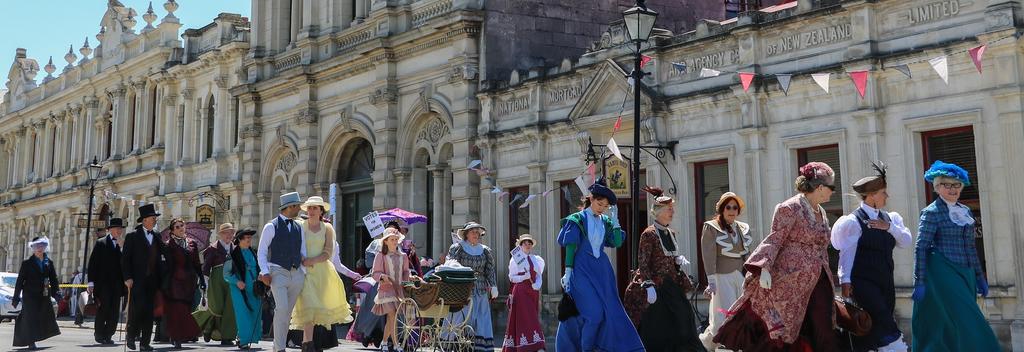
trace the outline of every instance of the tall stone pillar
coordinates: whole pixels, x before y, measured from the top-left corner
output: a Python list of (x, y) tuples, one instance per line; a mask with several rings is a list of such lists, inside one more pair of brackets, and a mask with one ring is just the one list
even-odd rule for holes
[(196, 123), (198, 111), (195, 106), (194, 95), (194, 89), (188, 88), (181, 91), (184, 102), (184, 114), (185, 112), (183, 127), (181, 130), (185, 137), (181, 139), (182, 141), (182, 156), (179, 161), (179, 165), (187, 165), (192, 163), (195, 158), (195, 134), (191, 133), (192, 137), (188, 137), (192, 131), (196, 131)]
[(120, 160), (127, 152), (127, 145), (131, 143), (125, 140), (127, 139), (126, 133), (127, 119), (126, 89), (122, 86), (109, 92), (108, 95), (113, 103), (113, 109), (111, 119), (112, 126), (110, 136), (106, 136), (111, 139), (112, 144), (110, 160)]
[(369, 11), (369, 0), (355, 0), (355, 18), (353, 22), (355, 24), (359, 24), (365, 21), (366, 18)]
[(290, 37), (289, 45), (293, 47), (296, 43), (298, 39), (298, 35), (302, 27), (303, 15), (302, 17), (303, 0), (291, 0), (291, 16)]

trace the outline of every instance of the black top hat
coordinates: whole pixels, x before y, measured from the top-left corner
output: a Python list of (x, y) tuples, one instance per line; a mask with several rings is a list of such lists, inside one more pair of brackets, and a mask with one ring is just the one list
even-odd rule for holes
[(116, 228), (117, 227), (121, 228), (125, 228), (124, 220), (120, 218), (111, 218), (108, 223), (106, 229)]
[(608, 199), (609, 203), (613, 204), (617, 203), (617, 198), (613, 191), (608, 188), (603, 177), (596, 180), (594, 184), (590, 186), (589, 190), (592, 195), (602, 197)]
[(146, 204), (138, 208), (140, 214), (138, 218), (137, 217), (137, 222), (141, 222), (144, 218), (151, 217), (160, 216), (160, 213), (156, 212), (154, 204)]
[(247, 236), (254, 236), (256, 232), (255, 230), (248, 228), (247, 228), (236, 232), (233, 241), (237, 242), (238, 241)]

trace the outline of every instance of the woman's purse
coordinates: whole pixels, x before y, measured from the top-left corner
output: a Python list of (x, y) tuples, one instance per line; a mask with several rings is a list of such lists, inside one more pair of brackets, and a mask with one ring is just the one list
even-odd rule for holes
[(575, 316), (579, 316), (579, 312), (576, 305), (574, 301), (567, 293), (563, 293), (562, 298), (558, 305), (558, 321), (565, 321)]
[(872, 320), (869, 314), (850, 299), (838, 296), (836, 296), (834, 302), (837, 326), (855, 336), (865, 336), (869, 334), (872, 326)]

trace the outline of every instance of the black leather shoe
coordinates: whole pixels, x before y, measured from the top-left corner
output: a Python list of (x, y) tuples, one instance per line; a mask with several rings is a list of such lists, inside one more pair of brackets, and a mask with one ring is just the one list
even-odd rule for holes
[(173, 342), (173, 348), (177, 350), (183, 349), (182, 348), (182, 346), (180, 342)]
[(129, 338), (126, 343), (128, 349), (132, 350), (136, 350), (136, 347), (135, 340), (131, 338)]
[(234, 346), (235, 344), (234, 342), (227, 340), (223, 340), (225, 341), (221, 341), (220, 345), (223, 346)]
[(239, 349), (244, 350), (249, 350), (250, 348), (250, 344), (239, 345)]
[(153, 347), (152, 347), (149, 345), (143, 345), (140, 347), (140, 351), (153, 351)]

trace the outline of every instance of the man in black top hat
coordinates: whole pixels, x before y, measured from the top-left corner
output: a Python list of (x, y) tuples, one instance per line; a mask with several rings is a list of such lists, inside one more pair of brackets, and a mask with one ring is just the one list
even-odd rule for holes
[(89, 260), (88, 271), (88, 289), (97, 304), (94, 335), (96, 343), (105, 344), (114, 344), (112, 337), (116, 330), (120, 314), (120, 304), (125, 292), (123, 276), (121, 266), (121, 249), (123, 245), (123, 236), (125, 229), (124, 221), (120, 218), (111, 218), (106, 228), (108, 235), (98, 239)]
[(125, 287), (127, 288), (129, 305), (127, 335), (127, 345), (129, 349), (135, 350), (135, 342), (139, 339), (141, 351), (152, 351), (150, 344), (154, 320), (154, 300), (161, 283), (160, 272), (165, 260), (162, 255), (164, 246), (159, 235), (155, 229), (157, 218), (161, 214), (156, 212), (153, 204), (147, 204), (139, 207), (140, 214), (136, 222), (140, 223), (133, 232), (127, 235), (122, 252), (121, 267)]

